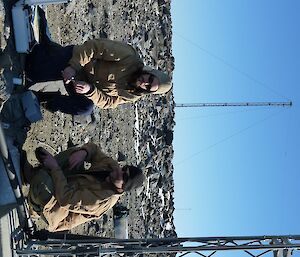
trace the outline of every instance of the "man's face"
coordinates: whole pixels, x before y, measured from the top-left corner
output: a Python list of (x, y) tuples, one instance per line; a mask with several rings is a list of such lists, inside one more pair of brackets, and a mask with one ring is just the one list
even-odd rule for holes
[(145, 73), (138, 77), (136, 84), (137, 87), (142, 89), (148, 92), (156, 92), (159, 87), (159, 81), (157, 77), (151, 74), (150, 74)]
[(128, 180), (129, 176), (129, 168), (127, 168), (126, 166), (122, 168), (121, 167), (115, 168), (111, 171), (109, 176), (110, 180), (115, 186), (118, 192), (120, 192), (120, 193), (124, 191), (123, 189), (125, 184)]

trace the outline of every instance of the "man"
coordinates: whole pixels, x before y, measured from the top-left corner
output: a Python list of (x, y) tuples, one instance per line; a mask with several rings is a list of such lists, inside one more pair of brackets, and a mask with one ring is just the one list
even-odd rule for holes
[(168, 92), (172, 87), (169, 76), (161, 71), (149, 68), (144, 66), (142, 61), (133, 47), (123, 42), (115, 41), (107, 39), (95, 39), (89, 40), (82, 45), (63, 47), (47, 42), (41, 45), (37, 45), (27, 59), (26, 70), (27, 75), (32, 84), (37, 82), (53, 80), (57, 80), (63, 78), (69, 97), (52, 94), (37, 93), (38, 98), (42, 101), (47, 101), (46, 108), (52, 111), (60, 111), (72, 114), (85, 114), (91, 112), (94, 104), (101, 108), (114, 108), (121, 104), (134, 102), (144, 95), (149, 94), (162, 94)]
[[(48, 231), (59, 231), (72, 229), (76, 226), (89, 221), (100, 218), (102, 214), (113, 207), (125, 191), (129, 191), (138, 187), (142, 186), (145, 177), (139, 168), (132, 166), (128, 166), (120, 167), (117, 162), (103, 153), (99, 147), (92, 143), (88, 143), (81, 147), (75, 148), (71, 148), (59, 154), (54, 157), (43, 148), (37, 148), (36, 155), (42, 165), (36, 169), (25, 169), (24, 173), (26, 179), (30, 184), (28, 199), (32, 208), (48, 222)], [(83, 161), (90, 162), (91, 166), (88, 170), (84, 170)]]

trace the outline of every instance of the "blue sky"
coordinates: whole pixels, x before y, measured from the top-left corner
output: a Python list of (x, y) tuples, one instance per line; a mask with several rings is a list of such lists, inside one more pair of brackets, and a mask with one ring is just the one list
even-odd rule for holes
[(300, 139), (300, 110), (299, 105), (300, 87), (300, 35), (299, 31), (300, 19), (300, 1), (296, 0), (185, 0), (172, 0), (173, 44), (173, 54), (175, 58), (175, 69), (173, 78), (175, 103), (266, 101), (294, 101), (291, 108), (274, 107), (222, 108), (176, 108), (174, 141), (175, 217), (175, 223), (178, 236), (213, 236), (287, 234), (300, 234), (300, 185), (300, 157), (299, 153)]

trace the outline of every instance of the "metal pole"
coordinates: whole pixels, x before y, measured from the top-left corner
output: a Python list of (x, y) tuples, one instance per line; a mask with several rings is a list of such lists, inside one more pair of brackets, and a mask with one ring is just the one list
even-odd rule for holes
[(175, 107), (226, 107), (230, 106), (233, 107), (239, 106), (243, 107), (248, 106), (269, 106), (286, 107), (290, 107), (292, 106), (292, 102), (291, 101), (289, 102), (245, 102), (227, 103), (175, 103)]
[(30, 217), (28, 209), (23, 196), (22, 192), (16, 173), (10, 154), (8, 150), (3, 130), (0, 122), (0, 154), (4, 164), (5, 169), (15, 196), (17, 204), (17, 211), (21, 227), (26, 229), (27, 231), (28, 232), (32, 234), (34, 229), (33, 223)]

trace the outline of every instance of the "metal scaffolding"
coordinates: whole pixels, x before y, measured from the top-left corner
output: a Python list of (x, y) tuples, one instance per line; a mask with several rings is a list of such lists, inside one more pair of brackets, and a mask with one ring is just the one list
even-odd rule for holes
[(23, 248), (16, 248), (15, 251), (19, 256), (27, 256), (36, 255), (41, 256), (45, 255), (50, 256), (133, 256), (142, 256), (142, 254), (168, 254), (177, 253), (177, 256), (183, 256), (194, 253), (204, 257), (216, 256), (220, 253), (226, 251), (238, 251), (243, 252), (245, 256), (259, 257), (269, 253), (276, 257), (290, 257), (293, 252), (300, 249), (300, 235), (263, 236), (216, 237), (173, 238), (147, 239), (107, 239), (74, 235), (66, 234), (62, 234), (48, 233), (47, 238), (43, 240), (31, 239), (25, 244)]

